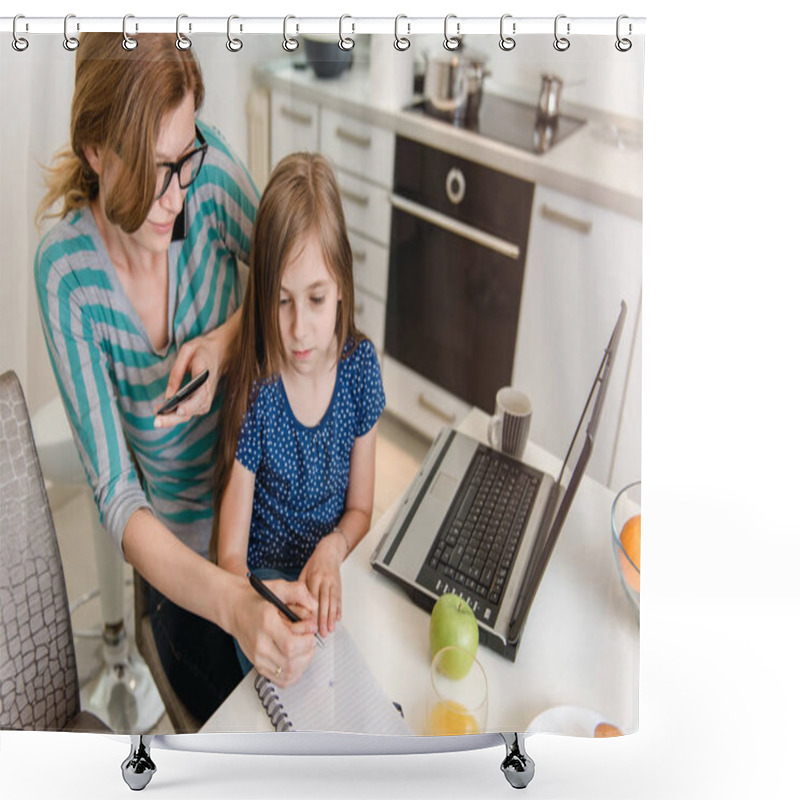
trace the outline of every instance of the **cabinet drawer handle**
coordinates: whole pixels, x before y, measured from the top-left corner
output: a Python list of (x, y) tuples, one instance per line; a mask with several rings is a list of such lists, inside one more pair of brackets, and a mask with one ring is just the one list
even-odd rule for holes
[(364, 149), (369, 149), (371, 146), (371, 136), (362, 136), (341, 127), (337, 127), (335, 133), (337, 137), (349, 143)]
[(436, 404), (430, 400), (421, 392), (418, 396), (418, 404), (424, 409), (434, 414), (449, 424), (453, 424), (456, 419), (456, 414), (442, 409)]
[(579, 219), (554, 209), (545, 204), (541, 205), (541, 215), (548, 220), (572, 229), (580, 233), (587, 235), (591, 233), (592, 227), (592, 222)]
[(367, 206), (369, 202), (369, 197), (363, 194), (359, 194), (350, 190), (340, 187), (340, 195), (344, 198), (363, 207)]
[(365, 251), (361, 250), (352, 250), (352, 255), (354, 260), (362, 263), (366, 261), (367, 255)]
[(299, 112), (285, 106), (281, 106), (280, 111), (281, 115), (296, 123), (308, 126), (312, 125), (313, 119), (311, 115)]

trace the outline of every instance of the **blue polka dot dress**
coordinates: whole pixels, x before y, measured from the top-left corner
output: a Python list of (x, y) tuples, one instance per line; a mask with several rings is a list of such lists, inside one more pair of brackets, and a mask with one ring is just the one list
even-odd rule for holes
[(318, 425), (309, 428), (298, 422), (293, 413), (280, 376), (261, 382), (246, 414), (239, 436), (236, 459), (256, 476), (247, 559), (250, 570), (268, 567), (283, 570), (299, 570), (304, 566), (320, 539), (329, 533), (342, 517), (349, 478), (350, 458), (355, 439), (371, 431), (385, 407), (385, 397), (378, 359), (374, 346), (369, 340), (364, 340), (338, 363), (336, 383), (328, 409)]

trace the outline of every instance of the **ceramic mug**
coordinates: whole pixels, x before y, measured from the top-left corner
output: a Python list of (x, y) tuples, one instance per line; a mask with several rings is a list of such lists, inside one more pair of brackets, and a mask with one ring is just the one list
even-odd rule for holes
[(532, 413), (532, 406), (530, 398), (522, 391), (508, 387), (503, 387), (496, 394), (496, 410), (488, 425), (487, 437), (491, 446), (495, 449), (519, 459), (523, 456), (529, 433)]

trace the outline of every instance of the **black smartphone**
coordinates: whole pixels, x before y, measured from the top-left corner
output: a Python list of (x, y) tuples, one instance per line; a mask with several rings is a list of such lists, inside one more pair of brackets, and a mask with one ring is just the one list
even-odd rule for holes
[(207, 369), (179, 390), (156, 411), (156, 415), (163, 415), (171, 413), (176, 410), (178, 405), (184, 401), (193, 394), (205, 383), (209, 376), (209, 372)]

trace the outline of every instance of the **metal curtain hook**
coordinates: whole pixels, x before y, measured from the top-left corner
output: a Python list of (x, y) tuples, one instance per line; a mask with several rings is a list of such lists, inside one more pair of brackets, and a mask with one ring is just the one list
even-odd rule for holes
[[(402, 14), (395, 17), (395, 36), (394, 47), (399, 51), (403, 51), (408, 50), (411, 44), (410, 39), (406, 37), (401, 37), (399, 34), (399, 21), (402, 19), (407, 19), (407, 16)], [(407, 33), (410, 34), (410, 23), (406, 23), (407, 29)]]
[[(74, 19), (76, 15), (74, 14), (67, 14), (64, 19), (64, 36), (63, 47), (70, 52), (76, 50), (80, 43), (79, 39), (69, 35), (68, 28), (69, 19)], [(77, 24), (75, 29), (79, 30), (79, 24)]]
[[(28, 40), (18, 35), (17, 30), (17, 24), (19, 19), (25, 19), (24, 15), (19, 14), (13, 17), (12, 33), (13, 35), (12, 46), (18, 53), (26, 50), (29, 44)], [(28, 27), (26, 22), (25, 26), (27, 31)]]
[[(192, 47), (192, 41), (181, 32), (180, 25), (182, 19), (188, 18), (188, 14), (179, 14), (176, 19), (176, 48), (183, 51)], [(189, 30), (191, 33), (191, 23), (189, 23)]]
[[(564, 14), (560, 14), (555, 17), (554, 28), (554, 35), (555, 39), (553, 45), (555, 49), (561, 52), (566, 51), (570, 46), (570, 41), (564, 36), (559, 36), (558, 28), (559, 20), (568, 18)], [(570, 23), (567, 21), (566, 28), (566, 34), (569, 35), (570, 31)]]
[[(227, 37), (226, 48), (231, 52), (237, 52), (241, 50), (243, 46), (243, 42), (239, 39), (232, 36), (231, 31), (231, 24), (234, 19), (239, 19), (238, 15), (232, 15), (228, 17), (227, 24)], [(240, 31), (242, 29), (240, 25)]]
[[(461, 39), (459, 38), (460, 28), (460, 24), (455, 14), (449, 14), (445, 17), (444, 26), (444, 39), (443, 46), (449, 51), (455, 51), (461, 46)], [(456, 36), (454, 37), (449, 36), (448, 31), (448, 24), (451, 19), (456, 19)]]
[[(503, 14), (500, 20), (500, 37), (499, 46), (502, 50), (507, 51), (513, 50), (516, 44), (515, 39), (510, 36), (505, 35), (504, 28), (505, 21), (512, 18), (512, 14)], [(512, 34), (516, 34), (516, 23), (512, 21)]]
[[(295, 16), (288, 15), (284, 17), (283, 30), (283, 34), (284, 40), (282, 44), (284, 50), (288, 52), (294, 52), (299, 46), (299, 41), (295, 38), (288, 36), (288, 25), (290, 20), (295, 20)], [(299, 31), (296, 23), (295, 28), (295, 32)]]
[[(340, 17), (339, 22), (339, 46), (341, 50), (347, 51), (353, 49), (355, 42), (351, 37), (345, 37), (343, 34), (343, 24), (345, 19), (353, 19), (350, 15), (345, 14)], [(355, 25), (353, 22), (350, 28), (352, 28), (351, 32), (355, 33)]]
[[(128, 14), (123, 17), (122, 31), (123, 37), (122, 46), (125, 50), (130, 51), (134, 50), (138, 45), (137, 40), (133, 37), (129, 37), (127, 33), (127, 21), (130, 19), (135, 19), (134, 15)], [(135, 24), (135, 29), (138, 30), (138, 24)]]
[[(616, 37), (615, 48), (621, 52), (626, 52), (630, 50), (632, 46), (631, 40), (627, 38), (621, 38), (620, 33), (621, 25), (621, 21), (625, 19), (629, 19), (627, 15), (621, 15), (617, 17), (616, 26)], [(628, 22), (628, 35), (632, 34), (632, 25)]]

